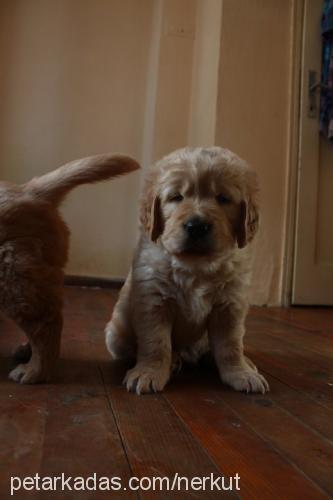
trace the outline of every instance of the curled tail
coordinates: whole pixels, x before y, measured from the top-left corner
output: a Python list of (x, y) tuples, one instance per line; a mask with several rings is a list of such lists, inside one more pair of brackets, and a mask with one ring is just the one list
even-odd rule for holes
[(113, 177), (122, 175), (138, 169), (139, 165), (135, 160), (127, 156), (103, 154), (76, 160), (64, 165), (59, 168), (44, 175), (33, 179), (23, 186), (23, 190), (37, 198), (51, 203), (55, 205), (59, 205), (68, 192), (79, 185), (87, 183), (92, 183), (108, 179)]

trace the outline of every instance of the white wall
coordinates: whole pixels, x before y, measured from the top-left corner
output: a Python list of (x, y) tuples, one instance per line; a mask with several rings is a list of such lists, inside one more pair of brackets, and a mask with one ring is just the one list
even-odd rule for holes
[(153, 119), (151, 156), (154, 161), (175, 149), (182, 147), (187, 144), (191, 95), (193, 57), (196, 22), (196, 0), (164, 0), (162, 3), (160, 25), (160, 31), (157, 35), (158, 39), (159, 53), (153, 70), (156, 74), (157, 84), (155, 96), (155, 106)]
[[(1, 68), (0, 91), (1, 108), (0, 119), (0, 174), (2, 179), (23, 182), (34, 175), (41, 174), (73, 158), (109, 151), (126, 152), (141, 161), (147, 72), (152, 22), (153, 0), (55, 0), (8, 0), (0, 3), (0, 60)], [(67, 272), (73, 274), (113, 277), (120, 277), (126, 275), (136, 237), (136, 212), (140, 175), (136, 173), (128, 177), (96, 186), (82, 187), (71, 194), (62, 211), (72, 231), (71, 252)]]
[[(281, 296), (286, 221), (288, 137), (290, 102), (290, 79), (293, 0), (119, 0), (6, 0), (0, 3), (0, 61), (2, 76), (0, 80), (0, 178), (21, 182), (73, 158), (105, 151), (121, 151), (131, 154), (146, 165), (172, 150), (182, 146), (216, 144), (230, 148), (248, 160), (258, 171), (261, 186), (262, 224), (255, 257), (252, 302), (259, 304), (279, 304)], [(140, 173), (98, 186), (81, 187), (70, 196), (64, 208), (64, 215), (72, 230), (71, 254), (67, 273), (118, 278), (126, 276), (136, 238), (137, 203), (141, 181)]]
[(217, 110), (217, 102), (219, 82), (219, 74), (222, 16), (222, 0), (197, 0), (196, 27), (196, 32), (192, 73), (191, 105), (188, 128), (188, 142), (190, 146), (215, 145)]
[(261, 227), (256, 243), (252, 291), (251, 300), (257, 304), (277, 304), (281, 302), (288, 186), (289, 126), (290, 115), (292, 29), (292, 18), (293, 0), (257, 0), (223, 0), (218, 101), (217, 108), (216, 143), (231, 149), (251, 163), (258, 173), (260, 183)]

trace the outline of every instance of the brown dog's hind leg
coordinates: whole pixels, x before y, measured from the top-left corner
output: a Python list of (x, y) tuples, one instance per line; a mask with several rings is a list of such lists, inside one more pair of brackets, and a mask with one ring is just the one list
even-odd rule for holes
[[(30, 346), (31, 356), (28, 362), (22, 362), (10, 372), (9, 377), (12, 380), (23, 384), (43, 382), (47, 382), (53, 370), (55, 363), (59, 356), (62, 325), (62, 317), (60, 313), (54, 316), (42, 317), (39, 322), (27, 322), (21, 325), (30, 342), (25, 346)], [(25, 352), (30, 349), (24, 348)]]
[(59, 355), (61, 330), (62, 326), (63, 280), (63, 274), (56, 261), (51, 263), (43, 262), (44, 257), (41, 245), (33, 239), (26, 239), (12, 244), (11, 252), (8, 256), (8, 264), (4, 269), (7, 280), (3, 283), (2, 306), (5, 313), (14, 320), (27, 336), (28, 343), (18, 349), (16, 359), (20, 364), (10, 372), (10, 379), (22, 383), (34, 383), (48, 380), (53, 369), (55, 362)]

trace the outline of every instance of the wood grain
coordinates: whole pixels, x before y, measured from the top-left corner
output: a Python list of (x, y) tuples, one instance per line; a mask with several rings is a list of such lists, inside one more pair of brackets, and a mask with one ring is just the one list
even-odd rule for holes
[[(75, 499), (108, 498), (138, 498), (149, 499), (238, 497), (249, 499), (304, 498), (315, 499), (328, 498), (333, 492), (333, 455), (332, 348), (332, 310), (312, 308), (279, 309), (255, 308), (250, 313), (246, 343), (248, 353), (266, 375), (272, 391), (264, 395), (248, 395), (234, 392), (221, 384), (212, 362), (203, 363), (194, 368), (185, 367), (180, 374), (172, 379), (163, 394), (139, 397), (125, 391), (121, 382), (128, 367), (126, 363), (112, 363), (105, 348), (103, 331), (117, 297), (117, 290), (67, 287), (66, 291), (64, 327), (61, 358), (52, 384), (37, 386), (19, 386), (7, 380), (11, 353), (23, 337), (14, 325), (6, 319), (0, 319), (0, 444), (0, 497), (7, 498), (10, 475), (56, 475), (64, 471), (67, 475), (86, 477), (95, 472), (99, 476), (120, 476), (125, 486), (131, 476), (165, 476), (171, 478), (177, 473), (190, 479), (195, 476), (240, 476), (241, 492), (195, 491), (123, 491), (103, 493), (76, 491)], [(56, 498), (73, 498), (73, 492), (51, 494)], [(41, 498), (41, 493), (29, 493), (29, 498)]]

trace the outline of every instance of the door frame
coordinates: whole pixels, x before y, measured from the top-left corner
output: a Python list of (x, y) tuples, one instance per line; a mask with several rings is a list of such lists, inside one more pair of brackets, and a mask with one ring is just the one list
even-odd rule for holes
[(287, 205), (285, 224), (284, 239), (282, 287), (282, 294), (281, 301), (283, 306), (287, 307), (291, 306), (292, 302), (293, 274), (294, 266), (296, 231), (296, 222), (298, 199), (300, 160), (300, 153), (299, 149), (300, 141), (301, 99), (301, 79), (304, 25), (305, 3), (306, 0), (293, 0), (291, 23), (292, 37), (291, 35), (290, 60), (290, 72), (291, 76), (289, 89), (290, 93), (289, 119), (288, 122), (288, 138), (287, 177), (286, 179), (287, 191), (286, 195)]

